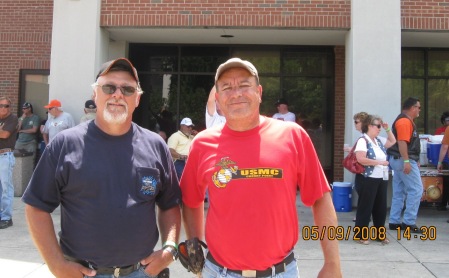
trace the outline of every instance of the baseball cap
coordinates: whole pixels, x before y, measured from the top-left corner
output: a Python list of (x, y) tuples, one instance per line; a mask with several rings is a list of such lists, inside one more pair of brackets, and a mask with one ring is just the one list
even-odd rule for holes
[(61, 107), (61, 102), (59, 100), (55, 99), (51, 100), (49, 104), (43, 107), (46, 108), (49, 109), (47, 108), (57, 107)]
[(191, 119), (189, 118), (183, 118), (180, 124), (183, 125), (190, 126), (194, 126), (194, 125)]
[(97, 108), (95, 102), (92, 100), (87, 100), (85, 103), (85, 108), (90, 109), (95, 109)]
[(259, 79), (257, 70), (252, 63), (248, 62), (250, 61), (243, 60), (239, 58), (232, 58), (227, 61), (219, 66), (216, 73), (215, 78), (215, 82), (218, 82), (217, 81), (223, 72), (231, 68), (239, 68), (237, 67), (243, 68), (249, 71), (252, 75), (256, 77), (258, 83)]
[(119, 59), (112, 60), (107, 62), (102, 65), (97, 75), (96, 80), (101, 76), (102, 76), (108, 73), (112, 70), (113, 71), (126, 71), (130, 73), (139, 84), (139, 80), (137, 71), (129, 60), (125, 58), (117, 58)]
[(32, 105), (30, 103), (26, 102), (24, 104), (23, 102), (22, 108), (30, 108)]
[(288, 105), (288, 103), (286, 99), (282, 98), (280, 98), (280, 100), (279, 98), (275, 104), (275, 106), (280, 106), (278, 105), (282, 104)]

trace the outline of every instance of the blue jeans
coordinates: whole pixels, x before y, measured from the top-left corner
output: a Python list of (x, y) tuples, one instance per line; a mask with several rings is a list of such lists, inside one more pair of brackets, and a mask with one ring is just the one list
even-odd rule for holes
[(0, 182), (1, 190), (0, 194), (1, 202), (0, 200), (1, 210), (1, 220), (8, 220), (12, 219), (12, 206), (14, 195), (14, 188), (12, 180), (13, 172), (13, 168), (15, 164), (15, 158), (12, 152), (7, 152), (0, 155)]
[(175, 168), (178, 178), (179, 181), (180, 179), (182, 174), (185, 166), (185, 160), (176, 160), (174, 163)]
[[(218, 266), (206, 259), (206, 261), (202, 271), (202, 278), (218, 278), (223, 277), (238, 278), (242, 278), (243, 276), (236, 273), (230, 272), (226, 269)], [(274, 275), (267, 277), (284, 278), (300, 278), (296, 259), (296, 257), (292, 262), (287, 265), (284, 272)]]
[[(145, 274), (144, 268), (145, 270), (145, 266), (141, 266), (140, 268), (129, 274), (125, 276), (120, 276), (118, 277), (129, 278), (157, 278), (157, 274), (156, 276), (152, 276), (146, 273)], [(99, 278), (115, 278), (115, 276), (113, 275), (109, 275), (103, 274), (105, 275), (97, 275), (92, 277)], [(84, 276), (84, 278), (87, 278), (92, 276)]]
[(404, 212), (402, 224), (410, 225), (415, 225), (418, 213), (420, 202), (423, 192), (423, 187), (419, 169), (416, 161), (410, 159), (411, 171), (409, 174), (404, 174), (403, 169), (404, 163), (402, 158), (396, 159), (390, 156), (389, 162), (391, 167), (394, 171), (393, 180), (392, 201), (390, 213), (389, 223), (396, 224), (401, 224), (401, 216), (405, 201), (406, 208)]

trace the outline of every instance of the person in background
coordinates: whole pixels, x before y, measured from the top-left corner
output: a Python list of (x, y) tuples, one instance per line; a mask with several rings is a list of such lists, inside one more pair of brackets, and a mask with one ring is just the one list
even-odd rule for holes
[(215, 86), (213, 86), (210, 92), (207, 102), (206, 107), (205, 120), (206, 124), (206, 128), (209, 128), (218, 125), (224, 124), (226, 121), (226, 119), (222, 114), (217, 104), (215, 97), (216, 89), (215, 91)]
[(296, 115), (288, 110), (288, 103), (286, 99), (282, 98), (281, 98), (275, 103), (276, 109), (277, 107), (278, 113), (273, 114), (273, 118), (276, 119), (285, 121), (296, 122)]
[[(353, 118), (354, 122), (354, 126), (356, 130), (360, 132), (362, 135), (362, 123), (369, 115), (368, 113), (364, 112), (359, 112), (355, 114), (354, 114)], [(351, 150), (352, 148), (353, 147), (348, 144), (347, 146), (344, 146), (343, 151), (349, 153)], [(354, 186), (355, 190), (359, 196), (359, 194), (358, 189), (354, 181)], [(352, 222), (356, 222), (356, 217), (354, 217)], [(356, 140), (356, 142), (354, 145), (358, 142)]]
[(158, 133), (165, 142), (167, 142), (167, 138), (168, 139), (165, 131), (160, 130)]
[(161, 137), (165, 138), (165, 141), (174, 133), (176, 132), (176, 124), (174, 120), (173, 119), (173, 113), (167, 110), (167, 107), (164, 105), (159, 113), (154, 113), (150, 107), (150, 111), (153, 116), (156, 120), (157, 124), (156, 125), (156, 130), (155, 130)]
[[(369, 114), (365, 112), (359, 112), (355, 114), (354, 114), (353, 118), (354, 122), (354, 125), (355, 129), (361, 133), (362, 133), (362, 128), (361, 130), (362, 124), (362, 122), (367, 118)], [(352, 146), (347, 145), (349, 146), (344, 146), (343, 150), (345, 151), (343, 152), (349, 152), (352, 148)]]
[[(369, 244), (369, 241), (364, 238), (371, 238), (365, 231), (369, 232), (362, 227), (369, 228), (370, 219), (372, 215), (373, 226), (377, 228), (376, 235), (379, 235), (380, 228), (384, 228), (387, 211), (387, 194), (388, 176), (384, 178), (384, 171), (388, 164), (386, 150), (397, 142), (391, 130), (386, 122), (382, 122), (382, 120), (379, 116), (369, 115), (362, 121), (362, 137), (358, 139), (355, 150), (357, 161), (365, 167), (365, 172), (361, 174), (356, 174), (355, 180), (358, 196), (358, 201), (355, 226), (360, 228), (362, 232), (362, 239), (356, 242), (365, 245)], [(388, 136), (387, 140), (378, 136), (383, 126)], [(382, 239), (376, 239), (386, 245), (390, 242), (388, 238)]]
[[(447, 127), (444, 133), (444, 136), (442, 140), (441, 145), (438, 162), (437, 165), (437, 169), (440, 173), (443, 170), (449, 170), (449, 165), (443, 160), (448, 157), (449, 141), (449, 127)], [(440, 204), (437, 208), (437, 210), (442, 211), (446, 211), (447, 209), (447, 204), (449, 200), (449, 176), (447, 175), (443, 175), (443, 188), (442, 199)]]
[(19, 119), (18, 132), (18, 137), (15, 144), (15, 150), (36, 153), (37, 143), (37, 135), (39, 130), (40, 120), (38, 116), (33, 113), (33, 108), (31, 104), (27, 102), (22, 105), (22, 114)]
[(178, 179), (180, 179), (184, 169), (186, 160), (187, 160), (191, 144), (194, 137), (193, 130), (194, 124), (190, 118), (183, 118), (180, 124), (180, 129), (169, 137), (167, 142), (171, 155), (173, 159)]
[(48, 109), (49, 117), (44, 127), (43, 133), (43, 137), (46, 145), (53, 140), (57, 133), (61, 131), (76, 126), (72, 116), (68, 113), (63, 111), (61, 106), (61, 102), (56, 99), (50, 101), (48, 105), (44, 106), (44, 108)]
[[(155, 277), (176, 258), (181, 221), (180, 208), (180, 190), (169, 151), (165, 143), (158, 135), (133, 123), (132, 115), (139, 103), (142, 92), (137, 72), (129, 60), (120, 58), (103, 64), (93, 85), (93, 98), (98, 108), (97, 118), (68, 130), (61, 131), (47, 147), (31, 179), (22, 199), (26, 203), (25, 210), (30, 232), (35, 243), (51, 272), (57, 277), (129, 277), (138, 278)], [(59, 206), (61, 206), (61, 228), (59, 245), (50, 213)], [(163, 248), (155, 250), (160, 235)]]
[(14, 196), (13, 173), (13, 168), (15, 164), (15, 158), (13, 152), (16, 139), (18, 120), (17, 116), (11, 113), (11, 100), (5, 96), (0, 96), (0, 187), (0, 229), (4, 229), (13, 225), (12, 217)]
[[(389, 226), (390, 230), (402, 229), (414, 233), (421, 233), (420, 228), (416, 225), (416, 221), (423, 191), (423, 186), (418, 165), (420, 153), (420, 141), (418, 132), (414, 121), (419, 115), (421, 107), (419, 99), (410, 97), (404, 101), (402, 108), (402, 113), (397, 117), (392, 126), (392, 130), (397, 142), (387, 150), (389, 157), (389, 164), (394, 172), (393, 181), (392, 202), (390, 212)], [(403, 211), (403, 220), (401, 224), (401, 217)], [(404, 208), (404, 200), (405, 202), (405, 211)]]
[(85, 103), (84, 113), (86, 113), (81, 117), (80, 122), (81, 123), (91, 120), (95, 119), (96, 115), (97, 109), (95, 102), (92, 100), (87, 100)]
[(441, 123), (444, 125), (436, 129), (435, 134), (436, 135), (442, 135), (444, 134), (446, 129), (449, 125), (449, 111), (444, 111), (446, 112), (443, 112), (440, 118)]
[[(274, 120), (260, 115), (260, 104), (262, 100), (262, 88), (257, 71), (252, 63), (233, 57), (218, 67), (215, 78), (216, 92), (215, 96), (226, 121), (225, 126), (217, 126), (204, 130), (195, 137), (180, 183), (183, 201), (183, 219), (187, 239), (198, 238), (203, 241), (206, 236), (208, 251), (202, 273), (203, 278), (226, 276), (233, 277), (300, 277), (293, 249), (298, 240), (298, 218), (296, 204), (297, 188), (301, 192), (300, 196), (305, 205), (311, 206), (324, 255), (324, 264), (320, 272), (319, 277), (342, 277), (341, 271), (338, 241), (329, 239), (325, 227), (338, 226), (336, 213), (331, 200), (329, 186), (311, 141), (305, 130), (295, 123)], [(206, 189), (209, 189), (210, 204), (204, 228), (204, 199)]]

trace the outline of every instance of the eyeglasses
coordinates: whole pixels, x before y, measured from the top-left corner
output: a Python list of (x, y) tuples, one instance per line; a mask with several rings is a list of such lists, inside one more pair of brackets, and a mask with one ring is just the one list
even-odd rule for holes
[(373, 126), (377, 126), (378, 129), (381, 129), (382, 125), (381, 127), (381, 124), (369, 124)]
[(357, 124), (361, 122), (356, 120), (355, 119), (354, 124)]
[(22, 107), (22, 110), (27, 109), (29, 109), (29, 107)]
[(0, 108), (8, 108), (11, 106), (8, 104), (0, 104)]
[(97, 84), (94, 85), (99, 86), (103, 89), (102, 90), (104, 93), (109, 95), (114, 94), (117, 89), (120, 89), (121, 93), (125, 96), (129, 96), (133, 95), (136, 91), (136, 88), (131, 86), (123, 86), (121, 87), (110, 84), (101, 85)]

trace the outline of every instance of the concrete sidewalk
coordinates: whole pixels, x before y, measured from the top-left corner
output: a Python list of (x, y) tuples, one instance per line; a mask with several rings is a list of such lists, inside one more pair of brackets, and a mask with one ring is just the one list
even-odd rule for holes
[[(449, 277), (449, 225), (446, 221), (449, 217), (449, 212), (441, 212), (431, 207), (421, 207), (417, 224), (429, 227), (434, 226), (436, 231), (436, 240), (421, 240), (413, 234), (410, 240), (402, 238), (398, 241), (396, 232), (386, 230), (391, 243), (385, 246), (377, 242), (372, 241), (368, 246), (357, 244), (350, 240), (339, 240), (343, 277)], [(19, 198), (15, 198), (13, 216), (14, 226), (0, 231), (0, 278), (40, 278), (53, 277), (44, 263), (35, 247), (28, 233), (24, 213), (24, 205)], [(308, 235), (300, 233), (300, 239), (295, 248), (295, 252), (298, 262), (301, 278), (316, 277), (323, 263), (323, 258), (319, 241), (302, 239)], [(298, 216), (300, 220), (301, 229), (310, 227), (314, 224), (311, 210), (298, 201)], [(345, 233), (350, 229), (350, 239), (353, 235), (352, 228), (355, 211), (351, 212), (338, 213), (339, 223)], [(184, 269), (178, 261), (170, 265), (171, 277), (196, 277)], [(55, 223), (59, 230), (59, 210), (52, 215)], [(184, 233), (182, 233), (182, 240), (185, 238)]]

